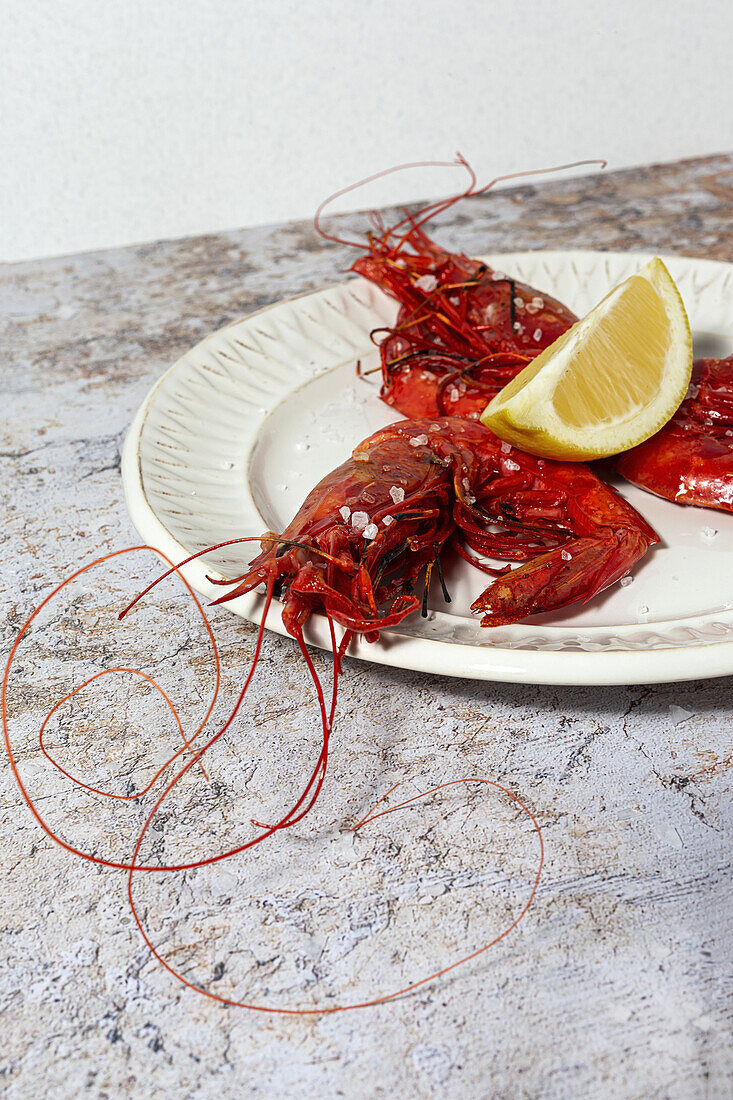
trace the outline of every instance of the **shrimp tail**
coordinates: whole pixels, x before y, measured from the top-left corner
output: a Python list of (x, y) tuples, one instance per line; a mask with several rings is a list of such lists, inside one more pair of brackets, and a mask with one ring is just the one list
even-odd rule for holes
[(651, 538), (645, 531), (627, 529), (608, 531), (601, 536), (580, 538), (565, 547), (554, 548), (503, 576), (486, 589), (472, 605), (472, 610), (483, 614), (481, 626), (509, 625), (534, 614), (556, 610), (574, 602), (586, 602), (628, 573), (658, 537)]

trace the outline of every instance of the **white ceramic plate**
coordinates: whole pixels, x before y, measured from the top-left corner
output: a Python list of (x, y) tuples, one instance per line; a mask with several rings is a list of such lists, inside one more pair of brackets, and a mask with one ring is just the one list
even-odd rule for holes
[[(356, 360), (366, 369), (378, 361), (368, 332), (395, 319), (396, 304), (365, 280), (356, 280), (274, 305), (207, 337), (169, 369), (139, 409), (125, 443), (122, 472), (131, 519), (143, 538), (175, 560), (224, 540), (285, 528), (309, 489), (329, 470), (342, 462), (359, 441), (397, 416), (378, 399), (379, 374), (357, 379)], [(467, 609), (486, 583), (482, 575), (460, 561), (447, 564), (447, 579), (454, 601), (446, 606), (436, 593), (428, 619), (413, 615), (375, 644), (356, 641), (349, 652), (354, 656), (389, 665), (477, 679), (564, 684), (641, 683), (693, 679), (733, 673), (733, 515), (675, 505), (619, 482), (618, 487), (660, 533), (664, 543), (642, 559), (628, 588), (617, 585), (588, 603), (508, 627), (483, 629)], [(489, 263), (562, 300), (582, 316), (608, 291), (650, 258), (647, 254), (582, 252), (528, 252), (488, 256)], [(733, 265), (668, 256), (665, 261), (680, 288), (692, 322), (697, 355), (725, 355), (733, 350)], [(247, 543), (190, 563), (183, 571), (195, 589), (212, 599), (222, 593), (206, 580), (205, 573), (237, 576), (258, 547)], [(227, 605), (237, 614), (259, 622), (263, 599), (255, 593)], [(321, 616), (312, 617), (306, 636), (314, 644), (329, 648), (328, 630)], [(267, 627), (284, 633), (278, 604), (273, 603)]]

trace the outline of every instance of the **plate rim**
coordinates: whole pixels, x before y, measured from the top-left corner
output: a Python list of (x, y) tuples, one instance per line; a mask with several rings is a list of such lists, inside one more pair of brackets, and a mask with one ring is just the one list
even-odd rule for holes
[[(597, 686), (663, 683), (711, 678), (733, 674), (733, 640), (648, 649), (584, 650), (534, 650), (495, 645), (461, 645), (436, 638), (387, 632), (376, 644), (355, 638), (346, 653), (349, 657), (411, 671), (476, 680), (566, 686)], [(159, 390), (191, 354), (235, 326), (294, 302), (365, 280), (358, 277), (331, 283), (275, 301), (211, 331), (174, 361), (155, 382), (139, 406), (130, 425), (122, 448), (121, 473), (125, 502), (134, 527), (150, 546), (160, 550), (174, 561), (183, 561), (191, 552), (164, 525), (148, 499), (144, 486), (141, 450), (142, 429)], [(707, 268), (733, 270), (733, 264), (723, 261), (642, 250), (564, 249), (529, 249), (489, 253), (481, 259), (503, 260), (518, 256), (578, 258), (618, 257), (623, 258), (659, 255), (663, 262), (683, 260)], [(196, 558), (179, 570), (191, 586), (206, 598), (216, 599), (222, 592), (205, 578), (216, 570)], [(265, 597), (255, 592), (224, 605), (233, 613), (259, 625)], [(305, 642), (330, 651), (330, 635), (322, 616), (311, 616), (304, 629)], [(282, 623), (280, 602), (274, 600), (264, 627), (290, 639)], [(288, 393), (268, 411), (263, 421), (290, 395)], [(682, 662), (670, 661), (670, 654), (685, 655)], [(455, 655), (458, 647), (461, 655), (460, 668), (456, 668)], [(577, 632), (582, 635), (595, 628), (586, 626)]]

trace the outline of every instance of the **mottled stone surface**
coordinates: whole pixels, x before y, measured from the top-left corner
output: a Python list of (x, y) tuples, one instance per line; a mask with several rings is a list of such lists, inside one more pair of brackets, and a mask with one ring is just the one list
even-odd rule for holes
[[(346, 662), (329, 773), (317, 810), (288, 835), (200, 872), (135, 878), (134, 891), (156, 945), (194, 980), (222, 993), (283, 1006), (351, 1000), (395, 988), (497, 934), (523, 906), (537, 865), (537, 837), (497, 791), (461, 789), (353, 833), (346, 831), (382, 793), (401, 780), (405, 796), (451, 778), (480, 774), (504, 784), (528, 803), (543, 828), (547, 860), (536, 903), (518, 930), (466, 968), (391, 1005), (343, 1015), (294, 1019), (222, 1007), (179, 986), (151, 957), (129, 915), (124, 874), (79, 861), (53, 844), (30, 816), (7, 765), (2, 771), (1, 1081), (5, 1096), (387, 1096), (716, 1098), (732, 1095), (730, 745), (733, 679), (654, 687), (583, 689), (477, 684)], [(136, 541), (124, 508), (119, 473), (120, 444), (135, 409), (159, 373), (202, 335), (254, 308), (338, 280), (349, 250), (319, 241), (305, 223), (16, 265), (0, 272), (3, 349), (3, 635), (7, 648), (30, 608), (82, 560)], [(152, 565), (138, 556), (84, 578), (44, 611), (9, 684), (11, 735), (24, 780), (61, 836), (108, 859), (126, 856), (152, 799), (113, 803), (71, 787), (39, 752), (37, 728), (48, 706), (94, 671), (121, 663), (142, 667), (178, 700), (188, 730), (207, 706), (213, 677), (200, 619), (174, 586), (160, 590), (126, 626), (116, 627), (114, 614)], [(733, 155), (519, 188), (466, 204), (445, 216), (439, 238), (466, 251), (548, 247), (648, 248), (733, 260)], [(215, 852), (253, 834), (250, 817), (268, 820), (295, 795), (318, 741), (318, 723), (297, 647), (270, 635), (242, 717), (206, 762), (209, 782), (196, 772), (170, 804), (146, 854), (152, 861)], [(82, 779), (126, 795), (145, 785), (179, 738), (164, 704), (146, 683), (112, 676), (60, 709), (47, 730), (48, 751)], [(226, 670), (217, 715), (227, 713), (253, 649), (254, 628), (223, 611), (213, 616)], [(355, 233), (363, 220), (351, 215), (335, 221), (341, 232)]]

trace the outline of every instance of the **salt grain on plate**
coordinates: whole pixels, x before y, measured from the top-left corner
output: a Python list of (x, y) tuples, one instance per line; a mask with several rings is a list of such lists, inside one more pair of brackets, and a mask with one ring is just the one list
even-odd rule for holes
[(396, 504), (403, 503), (405, 494), (403, 488), (393, 485), (389, 491), (392, 501)]
[(363, 536), (368, 539), (372, 539), (377, 536), (378, 530), (377, 525), (373, 523), (369, 523), (363, 530)]
[(630, 586), (633, 582), (633, 578), (630, 576), (626, 576), (620, 579), (620, 584), (622, 587), (626, 587)]
[(639, 613), (642, 615), (646, 615), (649, 611), (649, 607), (646, 605), (641, 604), (639, 608)]
[(351, 518), (352, 528), (356, 531), (364, 530), (369, 523), (369, 517), (367, 513), (361, 511), (357, 511), (352, 514)]
[(716, 537), (718, 533), (717, 529), (707, 526), (703, 526), (701, 529), (701, 533), (703, 537), (710, 539)]

